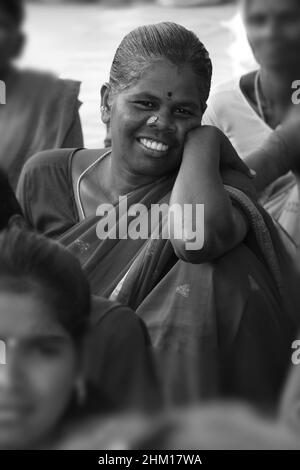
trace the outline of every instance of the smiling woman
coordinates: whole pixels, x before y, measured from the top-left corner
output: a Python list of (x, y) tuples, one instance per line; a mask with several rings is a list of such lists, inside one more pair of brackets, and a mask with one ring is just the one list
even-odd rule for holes
[[(288, 277), (282, 275), (280, 263), (284, 254), (272, 224), (264, 212), (256, 205), (251, 172), (238, 156), (224, 135), (215, 128), (200, 125), (210, 89), (212, 67), (208, 52), (195, 34), (174, 23), (160, 23), (137, 28), (125, 36), (117, 50), (112, 64), (109, 81), (101, 89), (101, 119), (110, 126), (112, 142), (111, 150), (62, 150), (38, 154), (26, 164), (19, 183), (18, 194), (27, 220), (34, 228), (58, 239), (78, 256), (90, 282), (92, 292), (131, 306), (146, 322), (156, 354), (166, 401), (180, 403), (220, 395), (238, 396), (256, 401), (275, 401), (280, 389), (289, 355), (291, 318), (284, 282)], [(99, 241), (96, 230), (104, 212), (101, 207), (112, 207), (106, 217), (114, 217), (113, 233), (130, 223), (138, 205), (147, 208), (151, 219), (151, 206), (169, 202), (182, 210), (188, 204), (193, 211), (180, 210), (181, 217), (175, 221), (167, 211), (158, 221), (147, 239), (105, 237)], [(204, 232), (204, 243), (195, 250), (187, 248), (195, 236), (194, 229)], [(196, 229), (194, 216), (198, 204), (204, 205), (204, 216)], [(126, 196), (128, 210), (124, 212), (119, 196)], [(160, 235), (169, 229), (167, 240)], [(178, 225), (183, 236), (177, 238)]]

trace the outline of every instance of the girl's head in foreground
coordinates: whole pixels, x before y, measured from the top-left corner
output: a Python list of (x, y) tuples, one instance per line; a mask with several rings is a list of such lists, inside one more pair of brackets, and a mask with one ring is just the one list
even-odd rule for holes
[[(194, 33), (175, 23), (161, 23), (139, 27), (129, 33), (122, 41), (117, 50), (112, 64), (109, 83), (102, 87), (102, 121), (111, 127), (112, 155), (118, 165), (124, 167), (132, 173), (151, 176), (165, 176), (175, 171), (180, 165), (186, 137), (189, 131), (200, 125), (210, 90), (212, 67), (207, 50)], [(157, 119), (153, 125), (147, 125), (147, 121), (154, 115)]]
[(31, 448), (49, 437), (70, 404), (81, 374), (81, 346), (87, 326), (90, 308), (90, 296), (88, 284), (77, 260), (65, 249), (55, 242), (46, 239), (33, 233), (22, 231), (15, 227), (0, 234), (0, 337), (2, 349), (2, 360), (5, 356), (5, 364), (0, 364), (0, 448)]

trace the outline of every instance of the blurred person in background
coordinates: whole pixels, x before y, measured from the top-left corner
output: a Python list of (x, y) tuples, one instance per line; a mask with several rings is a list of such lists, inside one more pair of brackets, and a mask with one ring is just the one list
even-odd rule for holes
[(14, 227), (0, 234), (0, 337), (6, 346), (6, 363), (0, 366), (0, 449), (30, 448), (50, 439), (71, 406), (82, 398), (82, 365), (83, 339), (87, 329), (90, 312), (90, 294), (88, 284), (77, 260), (61, 246), (34, 234)]
[(219, 86), (212, 95), (209, 101), (208, 108), (204, 116), (203, 123), (217, 126), (228, 136), (238, 153), (258, 174), (255, 183), (260, 195), (260, 201), (296, 244), (300, 243), (300, 211), (298, 190), (299, 186), (299, 162), (297, 158), (289, 160), (285, 146), (281, 147), (281, 155), (265, 157), (255, 152), (280, 125), (296, 127), (300, 121), (300, 106), (292, 103), (292, 96), (295, 91), (292, 87), (293, 83), (300, 78), (300, 4), (298, 0), (240, 0), (241, 11), (249, 42), (260, 68), (237, 79)]
[[(75, 149), (40, 152), (25, 165), (19, 183), (18, 194), (27, 222), (37, 230), (57, 238), (79, 258), (89, 279), (93, 294), (116, 300), (131, 307), (146, 323), (152, 340), (167, 403), (189, 403), (218, 396), (238, 397), (272, 407), (278, 398), (288, 365), (290, 341), (295, 319), (289, 315), (294, 308), (294, 297), (287, 292), (290, 287), (283, 260), (286, 255), (270, 218), (257, 204), (251, 171), (239, 158), (228, 140), (218, 129), (208, 126), (200, 127), (210, 89), (212, 66), (207, 50), (194, 33), (175, 23), (161, 23), (139, 27), (128, 34), (119, 45), (112, 64), (109, 83), (102, 87), (102, 121), (111, 125), (112, 151)], [(205, 218), (196, 225), (205, 229), (204, 246), (189, 250), (185, 242), (195, 238), (188, 227), (178, 238), (174, 234), (174, 221), (168, 226), (168, 204), (181, 207), (185, 204), (205, 204)], [(160, 222), (150, 227), (145, 236), (129, 236), (128, 226), (136, 223), (138, 232), (148, 226), (150, 208), (163, 204), (166, 209)], [(135, 219), (129, 212), (137, 202), (148, 209)], [(103, 221), (116, 236), (98, 235), (98, 225)], [(98, 210), (108, 206), (108, 216), (102, 217)], [(125, 212), (119, 196), (127, 196)], [(185, 228), (185, 222), (179, 216), (178, 225)], [(126, 232), (126, 236), (118, 236), (120, 227)]]
[(6, 85), (6, 104), (0, 105), (0, 164), (6, 172), (14, 189), (23, 165), (30, 156), (40, 150), (53, 148), (83, 146), (83, 138), (78, 110), (80, 105), (78, 98), (80, 83), (72, 80), (62, 80), (48, 73), (16, 68), (14, 62), (22, 52), (25, 43), (25, 39), (22, 29), (24, 19), (25, 9), (23, 0), (0, 0), (0, 78)]
[[(130, 382), (137, 361), (142, 362), (142, 358), (132, 356), (130, 364), (123, 368), (127, 349), (135, 349), (136, 356), (143, 356), (143, 348), (136, 348), (140, 334), (137, 327), (133, 329), (132, 344), (126, 343), (126, 332), (123, 332), (123, 342), (109, 335), (104, 321), (99, 328), (89, 316), (103, 315), (104, 303), (91, 301), (89, 285), (77, 259), (60, 244), (15, 226), (0, 232), (0, 340), (5, 343), (5, 363), (0, 363), (0, 449), (19, 449), (49, 447), (68, 431), (67, 435), (77, 429), (90, 429), (90, 423), (96, 421), (98, 430), (102, 418), (108, 414), (129, 410), (149, 411), (149, 408), (140, 406), (141, 402)], [(105, 355), (104, 360), (109, 362), (96, 387), (92, 382), (85, 363), (93, 357), (93, 363), (96, 370), (101, 364), (102, 358), (91, 346), (89, 338), (91, 334), (96, 334), (98, 341), (106, 343), (113, 339), (115, 356)], [(114, 321), (116, 334), (122, 336), (121, 327)], [(129, 391), (132, 406), (124, 406)], [(107, 394), (109, 385), (120, 388)], [(144, 404), (147, 398), (147, 391), (144, 387)], [(129, 309), (123, 308), (123, 313), (128, 316)], [(119, 403), (115, 401), (116, 397), (121, 398)], [(146, 387), (152, 387), (148, 380)]]

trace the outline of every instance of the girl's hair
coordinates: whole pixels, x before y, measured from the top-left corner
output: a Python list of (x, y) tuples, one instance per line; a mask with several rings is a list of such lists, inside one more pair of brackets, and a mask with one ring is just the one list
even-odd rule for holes
[(32, 292), (45, 303), (49, 306), (57, 322), (62, 325), (72, 338), (75, 343), (80, 343), (84, 336), (88, 323), (91, 305), (89, 285), (78, 260), (65, 248), (57, 242), (48, 239), (32, 232), (14, 226), (0, 233), (0, 289), (19, 293)]
[(24, 1), (22, 0), (0, 0), (0, 9), (6, 12), (11, 18), (16, 25), (19, 26), (23, 23), (25, 14), (24, 5)]
[(20, 206), (17, 200), (13, 190), (4, 172), (0, 168), (0, 230), (4, 229), (8, 224), (10, 218), (14, 215), (22, 215), (22, 211)]
[(195, 34), (182, 26), (175, 23), (167, 22), (161, 22), (161, 23), (142, 26), (135, 29), (125, 36), (118, 48), (115, 54), (111, 68), (110, 75), (110, 84), (113, 93), (123, 90), (139, 79), (144, 70), (148, 67), (151, 62), (161, 59), (170, 61), (173, 64), (179, 66), (190, 66), (199, 80), (199, 88), (203, 97), (203, 104), (205, 104), (209, 95), (211, 83), (212, 71), (212, 64), (207, 51), (202, 43)]

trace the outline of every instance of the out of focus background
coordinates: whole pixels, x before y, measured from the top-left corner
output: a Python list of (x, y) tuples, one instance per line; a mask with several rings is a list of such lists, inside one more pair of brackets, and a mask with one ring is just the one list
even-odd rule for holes
[(172, 21), (177, 22), (194, 31), (204, 43), (210, 52), (214, 66), (213, 87), (223, 81), (229, 80), (243, 71), (253, 68), (254, 62), (248, 46), (240, 19), (236, 2), (217, 0), (144, 0), (32, 0), (27, 2), (27, 17), (25, 25), (27, 36), (27, 45), (25, 53), (20, 62), (22, 66), (51, 70), (63, 78), (72, 78), (82, 81), (80, 99), (83, 103), (80, 110), (86, 147), (95, 148), (102, 146), (105, 133), (105, 129), (100, 120), (100, 88), (102, 83), (108, 80), (110, 66), (116, 48), (125, 34), (138, 25), (163, 21)]

